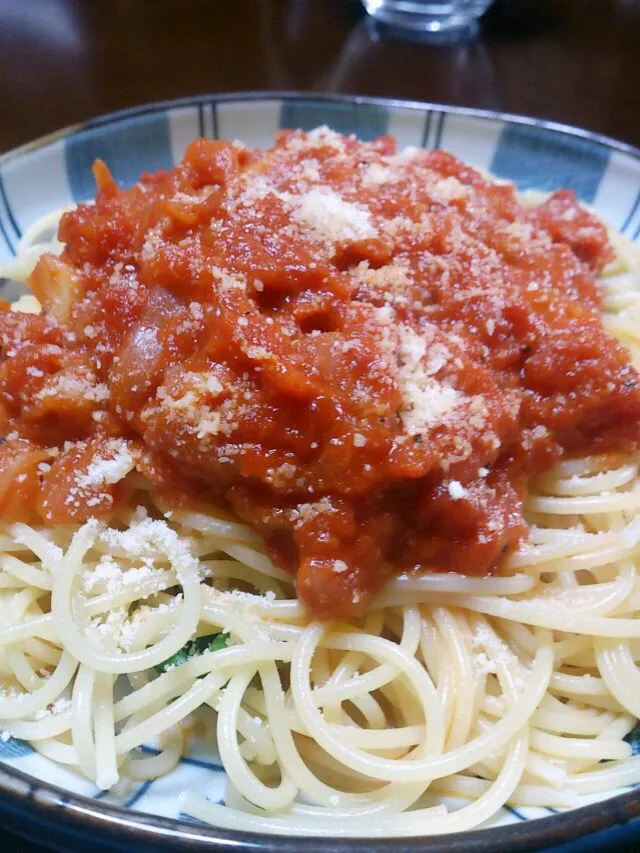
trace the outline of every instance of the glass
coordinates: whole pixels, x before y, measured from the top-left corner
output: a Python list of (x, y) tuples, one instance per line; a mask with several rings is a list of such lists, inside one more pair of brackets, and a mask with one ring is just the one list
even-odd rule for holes
[(374, 23), (383, 31), (401, 38), (425, 41), (449, 41), (474, 35), (477, 30), (477, 22), (494, 0), (363, 0), (364, 6)]

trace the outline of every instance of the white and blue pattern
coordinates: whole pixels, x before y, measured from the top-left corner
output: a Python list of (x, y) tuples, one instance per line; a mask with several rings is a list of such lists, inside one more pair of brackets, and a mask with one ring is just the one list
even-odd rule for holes
[[(549, 190), (568, 186), (631, 239), (640, 240), (640, 151), (595, 135), (538, 121), (440, 106), (348, 98), (281, 96), (269, 94), (222, 97), (202, 97), (166, 104), (158, 104), (107, 116), (36, 142), (0, 157), (0, 267), (11, 259), (24, 229), (51, 210), (91, 197), (95, 191), (91, 168), (96, 157), (106, 161), (118, 182), (129, 187), (142, 172), (169, 167), (180, 160), (188, 144), (197, 136), (242, 140), (248, 144), (267, 148), (280, 128), (300, 127), (307, 130), (322, 123), (367, 140), (386, 133), (396, 137), (400, 148), (410, 145), (445, 149), (476, 166), (516, 183), (519, 188)], [(25, 742), (0, 740), (0, 762), (67, 791), (155, 815), (178, 817), (178, 796), (188, 787), (219, 803), (224, 795), (225, 774), (210, 745), (195, 742), (174, 772), (160, 780), (138, 784), (121, 796), (97, 790), (94, 785), (75, 773), (45, 760)], [(499, 825), (550, 815), (554, 809), (508, 809), (504, 809), (491, 823)], [(635, 755), (640, 753), (640, 726), (629, 737)]]
[(581, 199), (593, 205), (615, 227), (634, 240), (640, 240), (640, 151), (595, 135), (543, 122), (452, 108), (361, 99), (239, 96), (196, 99), (169, 104), (153, 105), (104, 117), (0, 157), (0, 265), (9, 261), (23, 232), (30, 224), (50, 210), (88, 198), (95, 193), (91, 167), (96, 157), (105, 160), (122, 186), (130, 186), (142, 172), (169, 167), (179, 160), (190, 141), (198, 136), (240, 139), (252, 145), (269, 146), (279, 128), (296, 127), (309, 129), (321, 123), (368, 140), (385, 133), (397, 137), (400, 148), (409, 145), (442, 148), (525, 189), (551, 190), (566, 186), (575, 190)]
[[(218, 756), (209, 744), (201, 741), (194, 741), (176, 769), (169, 775), (156, 780), (136, 783), (122, 793), (114, 793), (100, 790), (91, 782), (71, 770), (55, 764), (39, 755), (29, 743), (11, 738), (6, 741), (0, 739), (0, 762), (35, 777), (41, 781), (55, 785), (73, 793), (151, 814), (179, 817), (178, 804), (179, 794), (185, 790), (194, 790), (218, 803), (223, 802), (226, 777)], [(151, 746), (141, 747), (140, 757), (157, 754), (157, 750)]]
[[(29, 744), (12, 738), (7, 741), (0, 741), (0, 762), (35, 777), (44, 782), (56, 785), (70, 792), (150, 814), (186, 819), (179, 811), (178, 802), (180, 794), (185, 790), (193, 790), (217, 803), (224, 803), (225, 775), (218, 756), (210, 744), (203, 741), (193, 741), (176, 769), (169, 775), (156, 780), (137, 783), (124, 793), (116, 794), (97, 789), (95, 785), (74, 772), (42, 758)], [(526, 821), (555, 814), (557, 810), (550, 808), (521, 808), (505, 807), (489, 822), (492, 827), (520, 821)], [(631, 743), (634, 756), (640, 754), (640, 723), (625, 739)], [(157, 750), (150, 746), (140, 748), (141, 757), (157, 754)], [(584, 804), (599, 801), (603, 797), (597, 795), (584, 798)], [(628, 787), (614, 793), (623, 793), (632, 789)], [(463, 803), (451, 800), (457, 807)]]

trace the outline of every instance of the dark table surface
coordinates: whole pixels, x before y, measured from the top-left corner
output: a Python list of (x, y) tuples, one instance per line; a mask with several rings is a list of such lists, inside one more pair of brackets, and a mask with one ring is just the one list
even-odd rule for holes
[[(640, 146), (640, 0), (499, 0), (484, 21), (480, 37), (468, 43), (448, 46), (412, 44), (376, 39), (368, 29), (358, 0), (0, 0), (0, 152), (60, 128), (106, 112), (150, 101), (203, 93), (269, 89), (351, 93), (425, 100), (527, 114), (582, 126)], [(41, 849), (0, 832), (1, 851), (38, 853)], [(632, 844), (606, 843), (609, 852), (640, 849), (638, 832)]]
[(640, 0), (500, 0), (487, 18), (480, 40), (457, 46), (428, 46), (370, 39), (358, 0), (75, 0), (0, 0), (0, 150), (5, 150), (59, 128), (105, 112), (150, 101), (200, 93), (268, 89), (344, 92), (427, 100), (529, 114), (583, 126), (640, 145)]

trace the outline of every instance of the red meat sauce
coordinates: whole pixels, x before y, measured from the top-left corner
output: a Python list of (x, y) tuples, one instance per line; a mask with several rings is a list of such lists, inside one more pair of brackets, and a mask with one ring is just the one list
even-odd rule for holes
[(396, 152), (388, 136), (366, 144), (321, 128), (310, 133), (284, 132), (267, 153), (220, 141), (196, 140), (175, 169), (145, 175), (131, 190), (119, 189), (104, 163), (96, 163), (97, 200), (62, 217), (62, 257), (43, 256), (29, 282), (44, 309), (38, 316), (4, 310), (1, 314), (0, 404), (5, 442), (0, 449), (0, 510), (4, 519), (61, 524), (108, 516), (132, 495), (126, 473), (134, 463), (171, 506), (223, 504), (261, 532), (276, 562), (296, 574), (299, 595), (319, 617), (350, 616), (362, 612), (386, 578), (403, 571), (450, 570), (478, 576), (494, 572), (527, 534), (522, 505), (530, 479), (563, 454), (626, 452), (638, 445), (639, 381), (625, 351), (602, 330), (597, 275), (612, 257), (605, 228), (565, 191), (537, 206), (523, 207), (510, 184), (491, 181), (444, 151)]

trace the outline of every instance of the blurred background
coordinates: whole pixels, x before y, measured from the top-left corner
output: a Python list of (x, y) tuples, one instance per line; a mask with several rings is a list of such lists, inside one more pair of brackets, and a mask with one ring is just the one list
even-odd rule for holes
[(204, 93), (268, 89), (350, 93), (425, 100), (522, 113), (579, 125), (640, 145), (640, 0), (497, 0), (482, 19), (478, 37), (452, 44), (416, 44), (391, 38), (373, 28), (358, 0), (9, 0), (0, 0), (0, 150), (5, 150), (56, 129), (110, 111), (148, 101)]
[[(640, 146), (640, 0), (496, 0), (482, 18), (476, 35), (446, 44), (428, 44), (402, 40), (374, 27), (360, 0), (0, 0), (0, 153), (38, 137), (107, 112), (148, 102), (198, 94), (262, 90), (341, 93), (421, 100), (530, 115), (580, 126)], [(621, 841), (622, 830), (610, 833), (604, 843), (608, 852), (640, 850), (640, 828), (636, 825), (635, 841)], [(42, 853), (43, 849), (12, 837), (0, 828), (0, 849), (13, 853)], [(596, 853), (604, 845), (601, 835), (563, 848), (566, 853)]]

